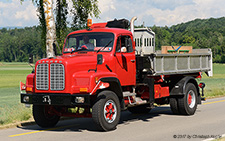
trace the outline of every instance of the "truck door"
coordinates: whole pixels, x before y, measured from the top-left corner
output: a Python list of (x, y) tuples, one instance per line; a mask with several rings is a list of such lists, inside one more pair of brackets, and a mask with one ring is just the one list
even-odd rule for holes
[(120, 35), (117, 39), (116, 51), (115, 55), (116, 61), (115, 65), (116, 69), (116, 72), (119, 78), (120, 82), (122, 86), (129, 85), (135, 85), (136, 81), (136, 68), (135, 55), (135, 51), (133, 48), (132, 40), (130, 35)]

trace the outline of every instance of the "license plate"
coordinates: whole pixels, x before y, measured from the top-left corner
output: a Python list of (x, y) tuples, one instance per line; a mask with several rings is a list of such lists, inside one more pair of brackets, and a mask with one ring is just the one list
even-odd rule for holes
[(51, 105), (51, 99), (49, 95), (45, 95), (44, 97), (43, 95), (43, 103), (49, 103), (47, 104)]

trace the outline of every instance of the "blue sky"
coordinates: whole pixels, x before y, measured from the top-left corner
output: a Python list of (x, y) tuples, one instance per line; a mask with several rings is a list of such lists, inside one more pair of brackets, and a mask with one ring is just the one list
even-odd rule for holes
[[(161, 26), (169, 26), (196, 19), (197, 18), (204, 19), (214, 17), (212, 18), (217, 18), (225, 16), (225, 7), (224, 9), (225, 1), (223, 0), (162, 0), (99, 0), (99, 8), (101, 12), (100, 19), (93, 19), (93, 22), (104, 22), (108, 20), (123, 18), (131, 19), (134, 15), (135, 16), (139, 17), (135, 24), (138, 25), (142, 24), (144, 22), (145, 26), (150, 26), (154, 25)], [(21, 6), (20, 0), (0, 0), (0, 27), (13, 26), (23, 26), (21, 27), (29, 26), (38, 25), (38, 16), (37, 18), (36, 8), (30, 0), (25, 0)]]

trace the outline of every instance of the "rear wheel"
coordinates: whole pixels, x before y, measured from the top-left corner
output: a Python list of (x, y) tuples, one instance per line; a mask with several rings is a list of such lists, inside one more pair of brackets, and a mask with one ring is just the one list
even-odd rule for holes
[(189, 82), (186, 86), (185, 93), (184, 97), (180, 98), (178, 98), (178, 105), (180, 113), (186, 115), (193, 115), (195, 112), (197, 108), (197, 90), (194, 84), (190, 83)]
[(180, 114), (178, 107), (178, 103), (177, 100), (178, 102), (177, 98), (170, 98), (170, 107), (173, 113), (176, 114)]
[(146, 105), (140, 105), (132, 107), (128, 107), (128, 111), (134, 114), (144, 114), (149, 113), (151, 109), (149, 104), (144, 104)]
[(117, 96), (114, 92), (106, 90), (101, 92), (100, 92), (97, 98), (97, 102), (93, 105), (92, 110), (92, 117), (94, 121), (100, 129), (101, 130), (107, 131), (115, 129), (119, 121), (120, 117), (120, 111), (121, 113), (120, 107), (119, 100)]
[(53, 127), (57, 124), (60, 118), (60, 116), (54, 115), (49, 113), (50, 107), (51, 106), (39, 105), (33, 105), (33, 116), (35, 121), (39, 126), (44, 128)]

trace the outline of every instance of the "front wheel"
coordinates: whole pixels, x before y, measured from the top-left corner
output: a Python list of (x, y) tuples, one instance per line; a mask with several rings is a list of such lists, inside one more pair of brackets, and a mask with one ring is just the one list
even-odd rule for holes
[(92, 110), (92, 117), (94, 121), (101, 130), (107, 131), (115, 129), (119, 121), (120, 117), (120, 111), (121, 113), (120, 107), (119, 100), (116, 94), (115, 93), (111, 91), (106, 90), (101, 92), (100, 92), (97, 98), (97, 102), (93, 105)]
[(180, 113), (186, 115), (193, 115), (195, 112), (197, 108), (197, 90), (194, 84), (190, 83), (189, 82), (186, 86), (185, 93), (184, 97), (180, 98), (178, 98), (178, 105)]
[(46, 128), (50, 127), (54, 127), (58, 122), (60, 118), (60, 116), (54, 115), (49, 113), (50, 107), (51, 106), (39, 105), (33, 105), (33, 116), (36, 123), (38, 125), (41, 127)]

